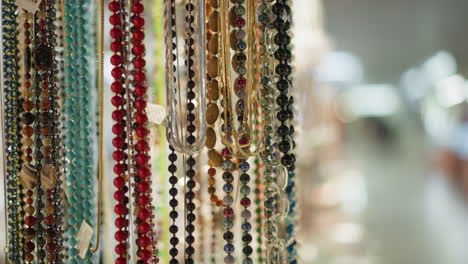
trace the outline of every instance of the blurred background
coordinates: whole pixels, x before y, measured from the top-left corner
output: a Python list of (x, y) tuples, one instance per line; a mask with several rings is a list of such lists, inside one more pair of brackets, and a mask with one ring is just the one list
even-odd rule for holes
[(460, 0), (425, 0), (403, 1), (367, 0), (303, 0), (296, 1), (297, 97), (300, 102), (299, 110), (300, 138), (298, 145), (302, 211), (301, 220), (302, 247), (301, 252), (304, 263), (333, 264), (457, 264), (468, 263), (468, 210), (468, 81), (468, 52), (466, 35), (461, 32), (468, 24), (465, 13), (468, 8), (468, 2)]

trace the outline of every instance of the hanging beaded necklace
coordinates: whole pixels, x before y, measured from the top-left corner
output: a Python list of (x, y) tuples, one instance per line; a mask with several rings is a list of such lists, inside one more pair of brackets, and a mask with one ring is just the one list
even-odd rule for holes
[(117, 99), (118, 104), (115, 104), (115, 98), (112, 102), (115, 108), (112, 114), (112, 118), (115, 122), (112, 128), (115, 137), (112, 142), (115, 149), (114, 153), (119, 153), (121, 157), (117, 157), (116, 163), (113, 168), (113, 172), (117, 175), (112, 182), (117, 189), (114, 193), (114, 198), (117, 203), (114, 208), (114, 212), (118, 215), (115, 221), (116, 230), (115, 237), (118, 243), (115, 248), (117, 255), (116, 264), (122, 264), (127, 263), (128, 255), (128, 235), (129, 222), (128, 218), (129, 210), (127, 207), (129, 203), (128, 191), (129, 191), (126, 160), (122, 157), (128, 146), (127, 144), (125, 118), (124, 120), (125, 111), (123, 102), (123, 98), (127, 92), (124, 88), (123, 70), (124, 64), (123, 58), (125, 51), (123, 44), (124, 25), (121, 17), (123, 12), (123, 1), (116, 0), (109, 3), (109, 9), (112, 13), (109, 20), (112, 26), (110, 33), (112, 39), (110, 48), (113, 53), (111, 59), (111, 63), (114, 67), (111, 72), (114, 81), (111, 85), (111, 89)]
[[(136, 253), (136, 261), (151, 262), (157, 262), (155, 243), (155, 237), (153, 233), (153, 210), (151, 194), (151, 172), (149, 164), (148, 121), (146, 110), (146, 95), (147, 91), (146, 74), (144, 69), (146, 62), (144, 58), (145, 52), (143, 27), (145, 22), (142, 16), (144, 6), (140, 0), (131, 1), (129, 8), (131, 14), (127, 15), (124, 1), (113, 1), (109, 4), (109, 8), (112, 13), (110, 21), (113, 26), (110, 33), (112, 38), (111, 49), (115, 54), (111, 57), (111, 62), (114, 67), (111, 73), (115, 81), (110, 88), (115, 94), (111, 101), (116, 108), (112, 114), (114, 121), (113, 132), (118, 136), (112, 141), (116, 149), (112, 155), (115, 161), (114, 172), (118, 175), (114, 180), (114, 184), (117, 190), (114, 194), (117, 204), (114, 209), (118, 217), (115, 223), (118, 229), (115, 235), (115, 239), (119, 242), (115, 249), (118, 256), (115, 263), (127, 263), (129, 256), (128, 250), (130, 233), (128, 216), (134, 214), (136, 242), (134, 246)], [(131, 37), (126, 27), (126, 22), (128, 15), (131, 24)], [(130, 202), (135, 207), (132, 214), (129, 208)]]
[(210, 252), (211, 256), (210, 259), (211, 263), (216, 263), (216, 248), (218, 225), (218, 208), (224, 206), (223, 200), (219, 198), (216, 192), (216, 176), (217, 172), (216, 168), (222, 165), (223, 159), (221, 155), (215, 148), (217, 142), (216, 125), (219, 114), (218, 102), (219, 96), (219, 82), (218, 80), (221, 69), (219, 62), (220, 50), (220, 33), (219, 26), (220, 22), (219, 7), (219, 0), (210, 0), (208, 5), (207, 22), (207, 39), (208, 43), (207, 48), (207, 78), (208, 82), (207, 87), (207, 113), (206, 120), (209, 126), (207, 130), (205, 146), (207, 147), (208, 163), (209, 167), (207, 172), (209, 177), (208, 180), (208, 190), (211, 214), (211, 218), (212, 228), (208, 229), (211, 234)]
[[(234, 238), (234, 234), (231, 230), (234, 225), (234, 210), (231, 206), (234, 200), (232, 194), (234, 190), (233, 182), (234, 178), (230, 170), (232, 170), (233, 164), (231, 160), (231, 152), (227, 146), (225, 141), (222, 141), (223, 145), (225, 146), (222, 151), (222, 155), (221, 160), (223, 171), (222, 177), (224, 182), (223, 188), (224, 194), (223, 201), (225, 206), (223, 210), (224, 219), (223, 224), (224, 229), (223, 238), (225, 242), (224, 247), (225, 254), (224, 263), (234, 263), (235, 259), (233, 255), (235, 249), (233, 244)], [(227, 1), (220, 1), (220, 21), (221, 41), (220, 45), (223, 49), (220, 59), (220, 63), (223, 65), (222, 71), (223, 77), (227, 74), (225, 62), (229, 58), (226, 53), (227, 38), (226, 33), (228, 31), (226, 22), (227, 22), (228, 5)], [(232, 128), (229, 123), (231, 116), (230, 106), (225, 102), (229, 102), (229, 97), (228, 87), (224, 81), (221, 85), (222, 85), (223, 105), (224, 109), (221, 115), (222, 121), (220, 133), (224, 133), (228, 137), (231, 133)]]
[(243, 243), (243, 247), (242, 251), (244, 255), (243, 263), (253, 263), (252, 257), (250, 257), (253, 252), (253, 248), (250, 244), (252, 241), (252, 236), (250, 233), (252, 226), (250, 222), (251, 212), (249, 208), (251, 204), (251, 201), (249, 197), (251, 190), (249, 184), (250, 180), (250, 176), (248, 173), (250, 166), (247, 160), (243, 160), (239, 165), (240, 181), (241, 185), (240, 192), (242, 196), (240, 200), (240, 205), (245, 209), (240, 213), (243, 220), (241, 225), (241, 229), (243, 232), (242, 239)]
[[(58, 114), (57, 91), (55, 76), (57, 67), (54, 57), (54, 50), (56, 38), (54, 24), (55, 16), (54, 1), (47, 1), (42, 3), (37, 13), (34, 29), (35, 35), (34, 39), (35, 45), (33, 52), (29, 53), (30, 48), (26, 47), (26, 59), (30, 54), (34, 56), (34, 63), (33, 67), (34, 79), (33, 92), (26, 91), (26, 97), (34, 98), (33, 101), (26, 100), (25, 111), (31, 111), (35, 106), (36, 110), (34, 129), (26, 124), (23, 131), (28, 131), (25, 136), (30, 138), (36, 131), (34, 157), (35, 163), (34, 167), (25, 165), (21, 174), (23, 186), (27, 185), (27, 189), (32, 189), (34, 185), (38, 184), (36, 199), (36, 209), (29, 205), (26, 209), (29, 215), (24, 222), (29, 226), (24, 233), (27, 241), (26, 261), (32, 262), (34, 258), (33, 252), (35, 245), (31, 241), (37, 233), (37, 262), (54, 261), (60, 264), (63, 257), (60, 253), (63, 248), (61, 226), (62, 226), (61, 197), (62, 190), (61, 173), (58, 169), (61, 165), (58, 146), (60, 139), (58, 131)], [(26, 80), (25, 85), (29, 86), (29, 62), (26, 62)], [(27, 195), (31, 198), (27, 198), (27, 203), (32, 205), (33, 190), (28, 190)], [(33, 146), (27, 139), (24, 143), (29, 146)], [(25, 152), (29, 155), (28, 147)], [(30, 160), (27, 155), (26, 160)]]
[(290, 30), (292, 22), (292, 15), (289, 0), (277, 0), (273, 6), (272, 10), (276, 17), (274, 24), (277, 31), (274, 37), (274, 42), (278, 47), (274, 54), (275, 58), (278, 62), (275, 71), (279, 78), (276, 84), (277, 89), (280, 91), (280, 96), (277, 97), (276, 102), (280, 110), (277, 117), (281, 124), (277, 130), (277, 135), (282, 138), (278, 144), (279, 149), (283, 154), (281, 161), (282, 165), (286, 167), (288, 172), (288, 177), (286, 189), (286, 193), (288, 197), (290, 208), (286, 225), (288, 260), (289, 263), (297, 263), (296, 256), (297, 254), (295, 236), (295, 205), (296, 207), (294, 186), (295, 187), (294, 173), (296, 157), (292, 152), (295, 146), (294, 138), (294, 126), (292, 122), (294, 118), (293, 107), (294, 100), (292, 93), (293, 89), (292, 84), (292, 70), (290, 63), (292, 57), (290, 43), (291, 43)]
[(289, 205), (284, 189), (286, 182), (287, 175), (286, 170), (281, 164), (281, 153), (278, 149), (276, 140), (275, 131), (281, 125), (278, 117), (281, 109), (275, 105), (275, 101), (282, 97), (272, 86), (277, 73), (275, 71), (279, 65), (275, 61), (275, 47), (270, 36), (276, 32), (276, 28), (274, 26), (272, 10), (273, 10), (272, 1), (265, 0), (260, 3), (258, 10), (258, 17), (261, 47), (260, 52), (260, 60), (262, 64), (261, 73), (261, 91), (262, 97), (261, 104), (264, 111), (264, 118), (265, 122), (263, 123), (265, 148), (260, 154), (264, 165), (263, 169), (265, 189), (264, 211), (265, 219), (264, 226), (266, 253), (266, 260), (272, 263), (284, 263), (286, 260), (286, 242), (280, 237), (279, 226), (287, 215), (289, 209)]
[(212, 0), (210, 3), (211, 11), (208, 15), (208, 21), (207, 26), (209, 39), (208, 40), (208, 56), (207, 77), (208, 81), (207, 88), (207, 112), (206, 121), (209, 126), (207, 130), (205, 146), (208, 148), (209, 166), (208, 172), (209, 178), (208, 182), (209, 186), (208, 191), (210, 195), (210, 201), (218, 207), (225, 205), (223, 203), (216, 194), (216, 167), (220, 166), (222, 162), (222, 157), (215, 148), (217, 137), (216, 139), (215, 124), (219, 115), (219, 111), (217, 101), (219, 98), (219, 83), (217, 79), (218, 78), (220, 69), (218, 60), (219, 52), (219, 5), (218, 0)]
[(22, 189), (18, 177), (21, 167), (20, 119), (19, 118), (21, 102), (19, 89), (20, 87), (18, 70), (19, 70), (18, 51), (18, 35), (17, 10), (16, 6), (12, 0), (2, 0), (2, 50), (3, 96), (0, 100), (2, 100), (2, 123), (4, 139), (4, 157), (7, 156), (5, 167), (5, 185), (7, 206), (6, 211), (7, 225), (8, 261), (12, 263), (19, 263), (23, 257), (23, 251), (22, 246), (24, 242), (21, 237), (21, 233), (23, 221), (23, 212), (21, 212)]
[[(264, 191), (263, 187), (262, 172), (263, 165), (259, 153), (254, 158), (254, 169), (253, 173), (255, 177), (254, 181), (255, 185), (254, 191), (255, 197), (255, 217), (256, 239), (256, 245), (257, 263), (261, 264), (264, 262), (263, 235), (263, 205), (264, 199), (263, 195)], [(254, 80), (254, 85), (255, 89), (260, 89), (261, 85), (262, 69), (262, 60), (264, 47), (261, 38), (263, 27), (260, 21), (262, 13), (261, 4), (261, 0), (253, 2), (250, 8), (253, 7), (256, 11), (260, 11), (255, 16), (255, 20), (248, 22), (254, 24), (255, 31), (251, 34), (254, 34), (255, 42), (253, 54)], [(263, 141), (263, 125), (258, 121), (262, 119), (262, 112), (258, 111), (257, 115), (254, 122), (255, 127), (253, 129), (255, 144), (260, 145), (259, 141)], [(257, 108), (261, 108), (261, 106), (257, 106)]]
[(144, 19), (142, 15), (144, 8), (143, 4), (141, 0), (135, 0), (130, 4), (131, 15), (130, 19), (132, 27), (131, 29), (132, 35), (131, 41), (132, 45), (132, 56), (131, 61), (133, 65), (133, 91), (134, 101), (133, 106), (135, 109), (133, 124), (134, 129), (135, 127), (136, 142), (133, 148), (136, 150), (136, 171), (134, 179), (136, 185), (135, 192), (135, 209), (138, 213), (135, 221), (137, 225), (137, 248), (138, 259), (145, 262), (150, 261), (158, 262), (155, 245), (156, 241), (153, 232), (153, 221), (154, 217), (153, 212), (154, 208), (151, 199), (152, 188), (151, 171), (150, 162), (148, 138), (149, 131), (147, 127), (148, 121), (146, 110), (147, 83), (145, 69), (146, 62), (144, 58), (145, 52), (145, 47), (143, 43), (144, 37)]
[[(253, 19), (251, 11), (247, 13), (246, 6), (250, 9), (253, 2), (249, 1), (234, 0), (232, 9), (228, 12), (228, 3), (222, 2), (220, 6), (222, 44), (223, 50), (220, 62), (222, 66), (223, 105), (224, 109), (221, 115), (224, 123), (221, 127), (222, 141), (225, 146), (222, 152), (223, 158), (223, 179), (225, 183), (223, 189), (226, 194), (223, 200), (226, 206), (224, 210), (225, 219), (224, 224), (225, 229), (224, 238), (226, 242), (224, 249), (227, 254), (224, 259), (225, 263), (234, 263), (235, 259), (233, 255), (235, 249), (233, 244), (234, 236), (232, 231), (233, 225), (234, 210), (232, 206), (233, 202), (234, 178), (233, 172), (238, 162), (240, 176), (239, 181), (242, 197), (240, 202), (244, 209), (241, 214), (243, 221), (241, 227), (242, 233), (244, 260), (247, 264), (252, 261), (250, 257), (253, 251), (250, 245), (252, 238), (250, 234), (251, 226), (249, 221), (251, 214), (248, 209), (251, 203), (249, 198), (250, 190), (249, 186), (250, 176), (246, 173), (249, 168), (248, 157), (256, 154), (251, 152), (252, 140), (252, 115), (255, 108), (251, 104), (255, 105), (253, 100), (254, 90), (253, 74), (247, 72), (252, 69), (252, 50), (248, 48), (247, 41), (252, 45), (253, 40), (251, 35), (246, 33), (244, 27), (248, 25), (247, 31), (254, 30), (246, 19)], [(230, 85), (230, 70), (227, 66), (230, 60), (232, 62), (232, 66), (237, 75), (233, 85), (234, 91), (238, 99), (235, 105), (238, 127), (233, 121)], [(235, 53), (231, 60), (228, 45), (233, 49)], [(235, 28), (229, 33), (228, 24)], [(233, 155), (240, 160), (232, 160)]]
[(255, 189), (254, 191), (255, 195), (255, 199), (256, 208), (255, 210), (256, 216), (255, 218), (256, 226), (257, 240), (256, 238), (257, 246), (256, 250), (257, 254), (257, 263), (262, 264), (264, 261), (263, 236), (263, 184), (261, 171), (262, 167), (261, 159), (255, 156), (255, 167), (254, 171), (255, 177)]
[[(253, 139), (257, 136), (254, 132), (255, 128), (252, 123), (243, 123), (251, 119), (257, 120), (258, 116), (250, 116), (258, 110), (255, 108), (256, 104), (252, 105), (251, 97), (256, 89), (256, 80), (253, 73), (255, 60), (253, 51), (255, 47), (254, 23), (255, 19), (254, 0), (248, 0), (246, 1), (237, 1), (238, 5), (234, 7), (234, 12), (237, 16), (234, 23), (238, 28), (235, 34), (238, 39), (237, 46), (237, 54), (235, 55), (237, 67), (235, 70), (238, 74), (235, 84), (239, 87), (236, 93), (239, 99), (236, 106), (236, 110), (238, 113), (238, 119), (245, 134), (239, 140), (239, 145), (243, 146), (251, 144)], [(239, 180), (241, 185), (240, 190), (241, 195), (240, 204), (244, 209), (241, 213), (242, 220), (241, 229), (243, 231), (242, 240), (243, 244), (242, 253), (244, 254), (243, 263), (249, 264), (254, 262), (251, 257), (253, 249), (250, 244), (253, 239), (250, 233), (252, 228), (250, 221), (252, 215), (250, 209), (251, 202), (250, 197), (251, 189), (249, 185), (250, 177), (248, 170), (250, 169), (249, 158), (239, 161)], [(242, 29), (246, 26), (247, 33)], [(249, 84), (251, 87), (244, 87)], [(247, 74), (247, 79), (243, 76)], [(245, 153), (251, 151), (241, 151)], [(244, 81), (246, 85), (243, 87)], [(245, 51), (247, 48), (247, 55)]]
[[(68, 243), (73, 249), (68, 252), (69, 261), (81, 262), (82, 260), (76, 247), (78, 243), (77, 236), (83, 222), (93, 227), (95, 226), (93, 209), (94, 201), (94, 190), (89, 186), (95, 186), (96, 165), (93, 161), (94, 155), (94, 149), (89, 146), (94, 146), (95, 119), (94, 102), (91, 98), (94, 93), (94, 80), (92, 58), (93, 42), (89, 41), (92, 37), (92, 19), (93, 15), (90, 0), (81, 0), (77, 1), (65, 1), (64, 6), (65, 25), (64, 32), (66, 45), (64, 54), (65, 66), (65, 89), (67, 97), (64, 107), (66, 119), (65, 126), (66, 131), (65, 140), (65, 152), (68, 161), (66, 175), (68, 183), (68, 216)], [(84, 257), (85, 261), (93, 261), (93, 254), (89, 249)]]
[[(185, 263), (194, 263), (195, 250), (194, 246), (195, 240), (194, 234), (196, 217), (195, 212), (196, 208), (195, 201), (196, 172), (195, 170), (196, 162), (194, 154), (200, 151), (204, 146), (207, 127), (201, 118), (205, 116), (206, 109), (205, 100), (205, 39), (205, 0), (196, 1), (188, 0), (184, 6), (185, 34), (185, 65), (186, 77), (182, 79), (179, 60), (177, 28), (176, 23), (176, 12), (175, 1), (170, 1), (166, 7), (166, 54), (167, 58), (166, 73), (166, 78), (169, 112), (168, 138), (171, 146), (170, 162), (174, 163), (176, 159), (174, 150), (183, 153), (182, 161), (185, 175), (184, 187), (185, 223), (185, 246), (184, 255)], [(171, 242), (173, 246), (170, 251), (172, 263), (177, 263), (176, 257), (178, 253), (177, 247), (178, 241), (176, 235), (178, 229), (174, 223), (177, 216), (176, 208), (178, 203), (175, 197), (177, 193), (175, 186), (177, 182), (175, 174), (177, 168), (175, 164), (170, 164), (169, 170), (171, 174), (170, 181), (172, 185), (170, 192), (172, 198), (170, 202), (172, 209), (170, 216), (173, 221), (170, 231), (173, 235)], [(186, 81), (186, 90), (181, 90), (181, 81)], [(184, 95), (186, 104), (185, 109), (181, 109)], [(180, 118), (185, 111), (185, 122)]]
[[(196, 85), (195, 79), (194, 62), (195, 49), (193, 47), (195, 42), (194, 37), (195, 30), (194, 27), (195, 17), (193, 14), (195, 7), (193, 3), (190, 1), (185, 5), (186, 15), (185, 19), (187, 24), (185, 46), (186, 44), (187, 59), (185, 63), (187, 70), (187, 100), (187, 128), (188, 136), (186, 139), (188, 144), (191, 145), (195, 144), (196, 139), (193, 133), (195, 132), (196, 128), (194, 124), (195, 118), (193, 111), (195, 109), (194, 100), (196, 96), (194, 89)], [(194, 223), (196, 219), (195, 212), (196, 206), (194, 202), (195, 196), (194, 190), (196, 183), (194, 179), (196, 172), (194, 168), (197, 162), (191, 154), (186, 161), (187, 168), (185, 173), (187, 178), (186, 183), (185, 203), (186, 213), (186, 225), (185, 229), (186, 233), (185, 242), (186, 240), (185, 253), (185, 263), (192, 264), (194, 263), (193, 255), (195, 254), (195, 249), (193, 246), (195, 239), (194, 235), (195, 227)]]
[[(36, 74), (36, 85), (41, 85), (36, 88), (36, 103), (39, 107), (39, 136), (36, 141), (36, 158), (39, 162), (36, 167), (40, 173), (38, 195), (38, 221), (44, 217), (43, 225), (39, 229), (44, 228), (44, 232), (45, 241), (41, 239), (42, 234), (39, 230), (38, 248), (39, 250), (37, 256), (39, 263), (43, 262), (46, 255), (48, 262), (62, 263), (63, 237), (62, 226), (63, 222), (62, 201), (63, 189), (62, 185), (61, 156), (61, 140), (59, 131), (60, 119), (58, 100), (57, 71), (57, 65), (55, 49), (57, 42), (57, 37), (54, 24), (56, 17), (55, 0), (49, 0), (42, 3), (37, 14), (36, 31), (36, 47), (34, 57)], [(39, 211), (44, 208), (45, 216)], [(45, 195), (44, 200), (40, 199), (42, 195)]]
[[(177, 198), (178, 190), (176, 186), (178, 182), (178, 178), (176, 174), (177, 170), (176, 162), (178, 158), (174, 148), (171, 144), (169, 147), (170, 153), (168, 157), (170, 164), (168, 170), (170, 174), (169, 179), (171, 186), (169, 193), (171, 197), (169, 204), (171, 208), (169, 215), (172, 221), (169, 230), (172, 235), (170, 239), (171, 248), (169, 251), (171, 258), (169, 264), (178, 264), (179, 262), (177, 259), (178, 252), (177, 245), (179, 244), (179, 240), (177, 236), (178, 231), (178, 227), (176, 223), (178, 216), (177, 205), (178, 207), (178, 202)], [(177, 55), (177, 46), (176, 42), (177, 38), (175, 34), (176, 30), (176, 15), (175, 0), (167, 1), (165, 8), (166, 26), (166, 40), (169, 44), (166, 45), (166, 50), (167, 56), (176, 57)], [(175, 75), (177, 68), (175, 67), (167, 60), (166, 70), (171, 71)], [(166, 82), (168, 82), (166, 85), (170, 82), (174, 82), (174, 86), (177, 82), (177, 79), (167, 78)], [(169, 134), (168, 139), (172, 137)]]
[(20, 175), (21, 184), (24, 191), (26, 204), (24, 208), (24, 220), (25, 226), (23, 230), (23, 236), (25, 240), (24, 249), (24, 258), (28, 263), (32, 263), (34, 259), (34, 251), (36, 247), (34, 240), (37, 234), (36, 224), (37, 218), (33, 215), (36, 211), (34, 201), (35, 196), (34, 194), (37, 183), (37, 175), (33, 163), (33, 158), (32, 154), (34, 145), (33, 136), (35, 132), (34, 126), (37, 121), (35, 110), (34, 97), (34, 93), (31, 81), (32, 59), (32, 47), (31, 30), (32, 15), (26, 11), (22, 11), (24, 33), (23, 72), (24, 73), (22, 99), (23, 99), (22, 128), (23, 139), (22, 139), (24, 156), (23, 154), (24, 165), (21, 170)]

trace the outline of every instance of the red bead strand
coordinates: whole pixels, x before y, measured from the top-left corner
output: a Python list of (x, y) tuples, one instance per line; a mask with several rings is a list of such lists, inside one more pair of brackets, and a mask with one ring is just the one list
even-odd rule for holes
[(112, 14), (109, 19), (112, 26), (110, 33), (112, 40), (111, 45), (111, 49), (113, 53), (110, 60), (113, 67), (111, 74), (114, 80), (110, 88), (114, 94), (111, 101), (114, 108), (112, 114), (112, 118), (115, 122), (112, 129), (115, 136), (112, 142), (115, 149), (113, 156), (115, 163), (113, 170), (115, 177), (113, 181), (116, 190), (114, 194), (114, 198), (116, 202), (114, 209), (116, 216), (115, 225), (117, 229), (115, 236), (117, 243), (115, 250), (117, 255), (116, 264), (123, 264), (127, 263), (128, 257), (128, 232), (129, 222), (127, 218), (129, 213), (128, 204), (129, 203), (128, 190), (129, 190), (127, 172), (127, 155), (125, 151), (127, 147), (125, 119), (125, 101), (124, 96), (127, 91), (124, 88), (123, 69), (124, 65), (122, 40), (124, 27), (122, 19), (122, 12), (123, 7), (119, 0), (112, 0), (108, 6)]

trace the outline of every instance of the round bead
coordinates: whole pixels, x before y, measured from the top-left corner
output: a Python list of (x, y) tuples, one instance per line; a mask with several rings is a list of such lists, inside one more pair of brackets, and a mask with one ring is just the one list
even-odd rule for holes
[(224, 257), (224, 263), (227, 264), (233, 264), (235, 263), (235, 259), (232, 255), (228, 255)]

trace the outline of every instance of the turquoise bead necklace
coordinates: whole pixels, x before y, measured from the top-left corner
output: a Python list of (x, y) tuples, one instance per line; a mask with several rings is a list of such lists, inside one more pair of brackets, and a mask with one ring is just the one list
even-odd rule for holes
[(64, 4), (65, 22), (64, 29), (65, 41), (65, 74), (64, 78), (66, 95), (65, 106), (66, 123), (65, 128), (65, 150), (68, 162), (66, 174), (68, 182), (69, 215), (68, 242), (70, 247), (68, 251), (69, 263), (91, 263), (95, 260), (92, 253), (89, 249), (84, 258), (80, 257), (77, 248), (77, 235), (83, 222), (94, 228), (95, 224), (93, 209), (94, 205), (94, 190), (92, 186), (96, 186), (96, 165), (93, 153), (96, 153), (95, 145), (95, 135), (96, 129), (94, 125), (96, 117), (94, 103), (92, 97), (95, 93), (95, 80), (93, 60), (94, 43), (89, 40), (93, 40), (93, 9), (91, 0), (65, 0)]

